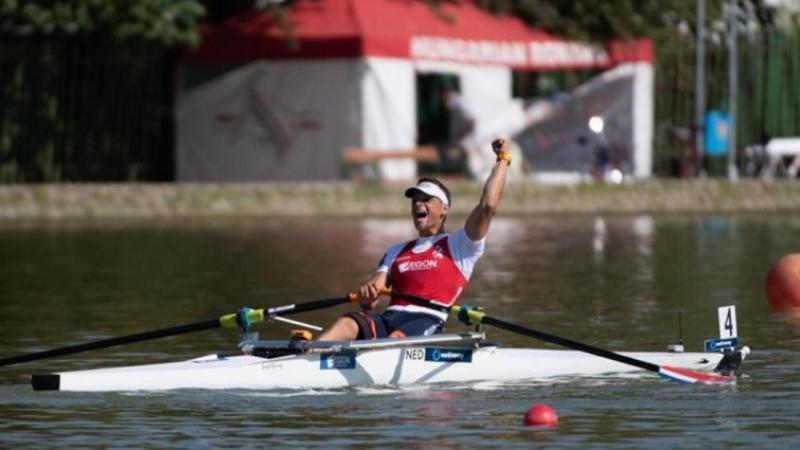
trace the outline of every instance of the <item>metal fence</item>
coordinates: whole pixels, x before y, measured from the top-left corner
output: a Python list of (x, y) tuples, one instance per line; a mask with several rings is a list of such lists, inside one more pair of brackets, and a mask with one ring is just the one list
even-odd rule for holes
[(87, 36), (0, 36), (0, 182), (83, 181), (152, 181), (174, 179), (171, 55), (157, 46), (136, 42), (120, 43)]
[[(800, 30), (769, 29), (754, 34), (740, 36), (738, 46), (739, 64), (736, 138), (739, 168), (745, 165), (743, 149), (749, 145), (763, 143), (771, 137), (800, 136)], [(692, 173), (691, 167), (694, 156), (695, 108), (695, 49), (692, 40), (678, 38), (669, 45), (659, 47), (656, 66), (654, 172), (658, 175), (686, 176)], [(727, 80), (727, 49), (723, 43), (708, 43), (706, 58), (706, 104), (708, 110), (727, 110), (728, 87)], [(714, 165), (711, 160), (712, 175)]]

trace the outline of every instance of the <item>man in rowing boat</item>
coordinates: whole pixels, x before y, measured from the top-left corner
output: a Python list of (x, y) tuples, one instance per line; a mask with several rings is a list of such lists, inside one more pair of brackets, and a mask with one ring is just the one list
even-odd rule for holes
[(453, 304), (466, 286), (476, 262), (484, 252), (485, 240), (492, 218), (497, 212), (511, 161), (508, 139), (496, 139), (491, 143), (497, 159), (485, 183), (479, 203), (470, 213), (463, 228), (453, 233), (446, 233), (444, 227), (451, 203), (449, 190), (443, 183), (433, 177), (424, 177), (405, 191), (405, 196), (411, 199), (411, 213), (414, 225), (419, 235), (417, 239), (392, 245), (381, 260), (376, 271), (360, 289), (364, 310), (343, 315), (319, 336), (319, 340), (345, 340), (428, 335), (440, 332), (447, 317), (446, 313), (414, 305), (394, 295), (382, 315), (370, 311), (378, 304), (380, 291), (389, 286), (395, 291), (427, 299), (449, 306)]

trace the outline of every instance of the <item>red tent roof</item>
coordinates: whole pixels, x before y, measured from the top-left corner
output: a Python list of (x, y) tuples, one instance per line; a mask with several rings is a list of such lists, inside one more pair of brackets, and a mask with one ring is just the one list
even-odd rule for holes
[(181, 60), (192, 62), (239, 62), (261, 59), (297, 58), (302, 59), (359, 57), (375, 56), (502, 65), (531, 69), (557, 69), (606, 67), (622, 62), (653, 60), (652, 44), (647, 40), (598, 46), (559, 39), (539, 30), (532, 29), (519, 19), (511, 16), (494, 16), (478, 8), (472, 0), (461, 0), (443, 3), (436, 10), (420, 0), (298, 0), (289, 7), (286, 23), (291, 27), (291, 40), (279, 20), (268, 13), (250, 13), (231, 18), (219, 26), (203, 28), (202, 43), (198, 50), (181, 54)]

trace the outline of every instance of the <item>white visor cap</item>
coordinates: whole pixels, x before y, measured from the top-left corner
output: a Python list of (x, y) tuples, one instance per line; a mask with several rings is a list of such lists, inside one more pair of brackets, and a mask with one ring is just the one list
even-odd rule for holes
[(448, 197), (444, 191), (437, 184), (427, 181), (422, 181), (416, 185), (409, 188), (405, 191), (405, 196), (411, 199), (415, 192), (420, 192), (426, 195), (440, 199), (444, 204), (449, 205)]

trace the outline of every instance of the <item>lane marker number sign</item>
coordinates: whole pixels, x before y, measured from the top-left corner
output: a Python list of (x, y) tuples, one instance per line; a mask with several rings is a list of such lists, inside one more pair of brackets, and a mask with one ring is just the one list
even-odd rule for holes
[(736, 307), (733, 305), (718, 307), (719, 338), (724, 339), (737, 338)]

